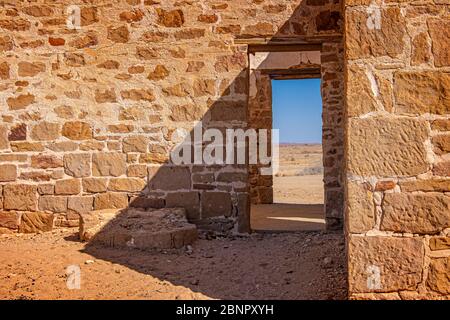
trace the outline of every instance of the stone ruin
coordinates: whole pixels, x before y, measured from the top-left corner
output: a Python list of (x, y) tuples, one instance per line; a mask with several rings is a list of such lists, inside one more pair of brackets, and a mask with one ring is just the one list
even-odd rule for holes
[[(344, 230), (347, 239), (349, 298), (390, 298), (394, 299), (445, 298), (450, 297), (450, 119), (450, 27), (449, 2), (444, 0), (405, 1), (391, 0), (204, 0), (170, 1), (146, 0), (0, 0), (0, 233), (47, 231), (59, 227), (78, 227), (80, 216), (128, 208), (144, 221), (163, 208), (183, 208), (189, 222), (199, 227), (224, 232), (249, 232), (249, 204), (272, 202), (272, 179), (259, 174), (258, 166), (234, 165), (174, 165), (168, 157), (175, 144), (171, 137), (176, 128), (193, 129), (193, 122), (200, 120), (205, 128), (272, 128), (270, 79), (320, 77), (322, 81), (325, 194), (325, 213), (328, 230)], [(122, 238), (125, 244), (132, 239), (127, 235)]]
[(185, 209), (179, 208), (147, 209), (134, 209), (113, 210), (109, 209), (80, 213), (79, 236), (82, 241), (87, 241), (91, 244), (99, 244), (117, 248), (132, 248), (144, 250), (157, 249), (165, 249), (180, 248), (192, 244), (197, 238), (197, 229), (195, 225), (187, 222)]

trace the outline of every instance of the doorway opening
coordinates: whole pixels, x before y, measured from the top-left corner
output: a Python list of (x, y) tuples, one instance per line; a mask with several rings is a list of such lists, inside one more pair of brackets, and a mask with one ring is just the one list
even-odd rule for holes
[(300, 231), (325, 230), (324, 197), (322, 141), (322, 111), (321, 78), (296, 79), (291, 76), (271, 76), (271, 97), (272, 129), (279, 129), (279, 170), (272, 177), (272, 200), (265, 203), (253, 204), (251, 210), (251, 228), (256, 231)]

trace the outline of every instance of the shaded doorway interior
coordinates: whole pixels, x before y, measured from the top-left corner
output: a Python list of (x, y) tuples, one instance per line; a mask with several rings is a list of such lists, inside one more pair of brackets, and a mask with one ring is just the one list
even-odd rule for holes
[(252, 204), (251, 211), (251, 228), (256, 231), (300, 231), (325, 230), (323, 168), (322, 143), (322, 109), (321, 82), (320, 78), (308, 79), (297, 79), (276, 77), (271, 79), (272, 111), (272, 127), (279, 130), (280, 142), (279, 152), (280, 166), (278, 172), (273, 175), (273, 203), (259, 204)]

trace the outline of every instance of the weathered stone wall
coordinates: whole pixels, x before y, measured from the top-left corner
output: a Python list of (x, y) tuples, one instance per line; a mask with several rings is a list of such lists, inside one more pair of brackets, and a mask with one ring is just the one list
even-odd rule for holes
[(450, 25), (449, 4), (445, 1), (375, 1), (372, 6), (368, 0), (347, 0), (345, 10), (346, 101), (347, 120), (346, 129), (346, 230), (348, 234), (349, 290), (352, 298), (390, 298), (395, 299), (450, 298), (450, 154), (450, 54)]
[[(342, 25), (339, 1), (315, 0), (152, 1), (146, 0), (44, 0), (28, 1), (6, 0), (0, 2), (0, 150), (0, 210), (0, 227), (3, 232), (15, 231), (20, 228), (24, 231), (49, 228), (53, 221), (58, 226), (75, 226), (78, 222), (78, 213), (93, 209), (118, 208), (129, 206), (182, 206), (187, 208), (190, 219), (208, 225), (211, 219), (218, 220), (223, 228), (234, 227), (236, 219), (240, 221), (240, 230), (248, 230), (248, 176), (246, 167), (186, 165), (177, 167), (168, 162), (169, 151), (173, 148), (172, 133), (177, 128), (193, 129), (193, 121), (202, 121), (205, 127), (232, 127), (245, 128), (247, 124), (247, 44), (235, 42), (237, 38), (285, 38), (290, 39), (339, 34)], [(66, 11), (71, 4), (81, 8), (81, 30), (70, 30), (66, 23)]]

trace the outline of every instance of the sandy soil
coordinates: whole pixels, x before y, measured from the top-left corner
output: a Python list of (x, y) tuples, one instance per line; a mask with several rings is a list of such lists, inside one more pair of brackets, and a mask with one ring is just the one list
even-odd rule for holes
[(252, 205), (251, 212), (251, 225), (254, 230), (263, 231), (296, 231), (325, 230), (324, 207), (323, 209), (324, 196), (322, 160), (322, 152), (321, 145), (291, 145), (280, 145), (280, 166), (278, 174), (274, 178), (273, 186), (274, 194), (274, 204), (262, 205)]
[(289, 203), (312, 204), (323, 204), (324, 198), (323, 175), (306, 175), (304, 176), (292, 176), (274, 177), (274, 182), (273, 186), (274, 190), (274, 203)]
[[(145, 252), (131, 249), (120, 250), (95, 246), (87, 248), (77, 240), (72, 230), (58, 230), (51, 233), (32, 235), (4, 235), (0, 237), (0, 299), (223, 299), (345, 299), (344, 242), (341, 235), (316, 232), (277, 234), (255, 234), (245, 237), (201, 239), (194, 244), (191, 250), (183, 249), (167, 252)], [(79, 265), (81, 270), (81, 290), (69, 290), (66, 285), (66, 268), (70, 265)]]
[(318, 144), (302, 145), (289, 144), (285, 145), (280, 145), (280, 166), (278, 174), (274, 178), (274, 203), (319, 204), (323, 204), (324, 199), (323, 176), (322, 153), (322, 146)]

